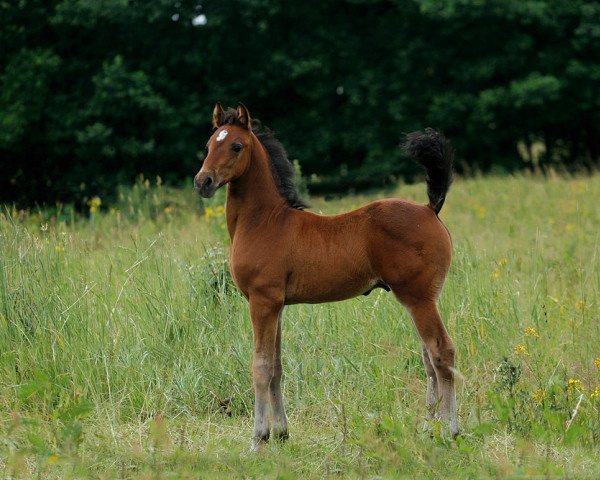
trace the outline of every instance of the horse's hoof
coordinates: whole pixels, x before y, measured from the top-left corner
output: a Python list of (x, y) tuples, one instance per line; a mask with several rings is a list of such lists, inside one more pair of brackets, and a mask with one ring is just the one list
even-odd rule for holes
[(455, 440), (460, 434), (459, 428), (455, 425), (450, 425), (446, 424), (443, 420), (436, 418), (434, 419), (430, 419), (425, 421), (423, 427), (423, 432), (433, 438), (437, 436), (445, 440)]
[(278, 441), (283, 442), (289, 439), (289, 433), (287, 430), (283, 430), (279, 432), (273, 432), (273, 438)]
[(262, 446), (266, 445), (268, 442), (270, 435), (269, 430), (265, 433), (255, 434), (252, 439), (252, 443), (251, 450), (254, 452), (259, 452)]
[(443, 438), (452, 441), (456, 439), (460, 434), (460, 429), (459, 431), (458, 427), (452, 426), (446, 426), (448, 427), (442, 429), (442, 434)]

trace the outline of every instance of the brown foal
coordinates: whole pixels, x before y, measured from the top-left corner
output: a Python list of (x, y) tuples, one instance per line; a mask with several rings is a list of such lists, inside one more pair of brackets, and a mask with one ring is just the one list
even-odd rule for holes
[(454, 378), (454, 346), (444, 326), (436, 304), (451, 262), (451, 237), (438, 216), (452, 179), (452, 152), (444, 137), (430, 129), (408, 135), (405, 149), (427, 169), (429, 205), (420, 205), (396, 199), (379, 200), (351, 212), (332, 216), (323, 216), (302, 210), (306, 205), (299, 197), (293, 181), (293, 170), (281, 145), (270, 132), (251, 120), (248, 110), (243, 106), (225, 111), (218, 103), (213, 110), (213, 125), (216, 130), (208, 141), (208, 154), (194, 181), (195, 189), (205, 198), (211, 197), (219, 187), (229, 183), (226, 210), (227, 226), (231, 240), (230, 267), (234, 281), (249, 302), (254, 337), (253, 376), (255, 403), (253, 446), (256, 450), (272, 433), (276, 438), (287, 439), (288, 428), (281, 388), (282, 369), (281, 354), (281, 316), (284, 305), (338, 301), (365, 294), (378, 287), (391, 290), (399, 301), (408, 309), (423, 343), (423, 358), (427, 374), (426, 405), (429, 419), (438, 418), (445, 422), (448, 432), (454, 436), (458, 433)]

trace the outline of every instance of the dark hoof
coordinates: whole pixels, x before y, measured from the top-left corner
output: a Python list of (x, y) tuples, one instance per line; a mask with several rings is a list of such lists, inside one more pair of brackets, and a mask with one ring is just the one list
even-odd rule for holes
[(275, 440), (278, 441), (283, 442), (289, 439), (289, 434), (287, 430), (283, 430), (283, 431), (275, 433), (273, 435)]
[(270, 437), (270, 432), (267, 431), (266, 433), (255, 435), (253, 438), (254, 442), (259, 443), (267, 443)]
[(254, 435), (252, 439), (252, 451), (257, 452), (259, 451), (261, 446), (265, 445), (268, 441), (271, 434), (267, 431), (266, 433), (258, 434), (259, 435)]

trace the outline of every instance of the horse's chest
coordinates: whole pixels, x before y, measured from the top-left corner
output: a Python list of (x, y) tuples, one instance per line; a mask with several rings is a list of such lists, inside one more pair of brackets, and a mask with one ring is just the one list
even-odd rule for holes
[(248, 284), (249, 274), (248, 274), (250, 266), (247, 262), (242, 261), (241, 259), (231, 255), (230, 260), (230, 272), (235, 283), (238, 288), (246, 295), (245, 286)]
[(242, 245), (233, 244), (230, 253), (230, 272), (235, 283), (240, 290), (247, 296), (249, 288), (256, 284), (262, 282), (267, 278), (272, 279), (278, 276), (278, 264), (277, 260), (278, 256), (271, 253), (267, 250), (261, 251), (255, 243), (253, 248), (248, 248), (248, 244)]

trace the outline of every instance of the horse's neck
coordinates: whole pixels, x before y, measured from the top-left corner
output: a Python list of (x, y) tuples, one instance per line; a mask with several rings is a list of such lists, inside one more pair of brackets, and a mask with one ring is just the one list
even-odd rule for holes
[(250, 230), (261, 226), (263, 220), (286, 211), (288, 206), (286, 201), (277, 189), (271, 169), (267, 152), (257, 138), (253, 136), (252, 155), (248, 168), (240, 177), (230, 183), (227, 194), (227, 221), (229, 233), (232, 240), (236, 231), (240, 229)]

